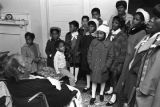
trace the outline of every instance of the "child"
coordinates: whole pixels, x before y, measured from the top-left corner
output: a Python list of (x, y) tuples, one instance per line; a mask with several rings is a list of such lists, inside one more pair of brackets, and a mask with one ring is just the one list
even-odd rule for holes
[(80, 31), (80, 35), (84, 35), (83, 36), (87, 33), (85, 32), (88, 32), (88, 25), (89, 17), (87, 16), (83, 16), (81, 20), (81, 23), (82, 25), (79, 30)]
[(24, 45), (21, 49), (21, 53), (24, 58), (25, 62), (27, 66), (27, 70), (31, 73), (33, 73), (37, 72), (38, 68), (38, 64), (40, 61), (41, 54), (39, 49), (39, 45), (35, 43), (34, 44), (35, 35), (33, 33), (27, 32), (25, 35), (26, 44), (24, 44)]
[(87, 62), (87, 55), (89, 47), (91, 42), (95, 37), (95, 32), (98, 26), (98, 21), (95, 19), (93, 19), (88, 22), (89, 30), (85, 35), (85, 36), (82, 37), (80, 42), (80, 46), (81, 60), (80, 67), (82, 68), (80, 68), (83, 73), (86, 77), (87, 83), (86, 87), (83, 89), (83, 92), (87, 92), (90, 88), (90, 77), (91, 69), (90, 71), (89, 66)]
[(99, 82), (101, 87), (100, 92), (100, 101), (104, 101), (104, 93), (105, 83), (108, 79), (109, 69), (111, 65), (114, 54), (113, 56), (113, 49), (109, 39), (105, 39), (108, 37), (109, 31), (109, 27), (103, 24), (102, 25), (98, 27), (97, 32), (97, 38), (92, 41), (89, 48), (88, 55), (88, 60), (89, 66), (91, 70), (91, 74), (92, 88), (92, 97), (90, 101), (90, 104), (93, 105), (96, 99), (96, 93), (97, 85)]
[(47, 55), (47, 66), (50, 67), (54, 68), (53, 59), (56, 52), (57, 51), (55, 47), (55, 43), (58, 39), (59, 40), (61, 39), (59, 38), (61, 33), (61, 29), (57, 27), (53, 27), (51, 28), (50, 29), (50, 35), (51, 39), (47, 41), (47, 43), (45, 51)]
[(93, 8), (91, 11), (92, 17), (93, 19), (97, 19), (99, 21), (99, 25), (100, 25), (104, 22), (103, 21), (100, 17), (101, 17), (100, 9), (98, 8)]
[(80, 55), (79, 50), (80, 36), (78, 31), (79, 27), (79, 23), (77, 21), (73, 21), (69, 23), (70, 32), (66, 34), (65, 40), (67, 47), (66, 46), (67, 50), (66, 48), (67, 56), (67, 60), (69, 63), (70, 67), (70, 71), (75, 77), (75, 81), (77, 81), (77, 79), (79, 71)]
[(75, 82), (74, 77), (67, 69), (65, 55), (64, 56), (65, 48), (65, 42), (61, 40), (58, 40), (55, 45), (55, 46), (57, 50), (57, 51), (54, 57), (54, 67), (56, 71), (57, 74), (61, 74), (60, 73), (64, 75), (65, 76), (69, 77), (70, 83), (71, 86), (75, 86)]
[(122, 30), (125, 24), (125, 21), (121, 18), (119, 16), (115, 16), (113, 19), (111, 32), (110, 33), (110, 39), (112, 42), (112, 43), (114, 50), (115, 56), (113, 57), (115, 57), (112, 63), (111, 70), (110, 68), (111, 74), (111, 79), (110, 77), (111, 82), (111, 86), (109, 90), (110, 91), (105, 92), (105, 94), (112, 94), (113, 90), (114, 92), (113, 87), (114, 89), (118, 81), (121, 74), (121, 73), (125, 59), (127, 51), (127, 34)]

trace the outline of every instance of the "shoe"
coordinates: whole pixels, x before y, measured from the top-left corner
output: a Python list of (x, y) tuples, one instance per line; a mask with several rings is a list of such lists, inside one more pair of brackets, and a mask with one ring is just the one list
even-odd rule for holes
[(109, 90), (105, 92), (105, 95), (111, 95), (113, 92), (113, 87), (109, 87), (111, 88)]
[(100, 95), (100, 101), (103, 102), (104, 100), (104, 95)]
[(86, 92), (90, 90), (90, 88), (85, 87), (83, 90), (83, 92)]
[(93, 105), (95, 102), (96, 98), (91, 98), (90, 101), (90, 105)]
[(115, 104), (117, 100), (116, 95), (117, 94), (112, 94), (112, 96), (109, 102), (107, 102), (106, 106), (111, 106)]

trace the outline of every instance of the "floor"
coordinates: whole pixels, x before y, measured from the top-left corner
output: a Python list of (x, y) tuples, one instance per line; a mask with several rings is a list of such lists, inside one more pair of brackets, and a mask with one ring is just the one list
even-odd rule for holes
[(81, 91), (83, 102), (83, 107), (106, 107), (106, 105), (105, 105), (108, 101), (110, 97), (111, 96), (105, 96), (104, 102), (100, 102), (99, 100), (99, 96), (97, 91), (96, 101), (95, 104), (91, 106), (90, 104), (89, 106), (89, 102), (91, 97), (91, 92), (83, 93), (82, 90), (85, 86), (86, 82), (85, 84), (85, 81), (81, 80), (80, 79), (77, 83), (76, 87)]

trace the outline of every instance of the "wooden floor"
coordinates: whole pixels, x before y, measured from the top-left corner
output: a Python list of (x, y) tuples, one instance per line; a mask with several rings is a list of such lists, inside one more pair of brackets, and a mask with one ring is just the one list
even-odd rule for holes
[(96, 99), (96, 100), (95, 104), (91, 106), (90, 104), (89, 106), (89, 102), (91, 97), (91, 92), (90, 91), (86, 93), (83, 93), (82, 90), (85, 86), (85, 84), (86, 84), (84, 80), (79, 80), (76, 85), (77, 88), (81, 91), (83, 102), (83, 107), (107, 107), (106, 104), (108, 101), (110, 97), (111, 96), (105, 96), (104, 102), (100, 102), (99, 99), (99, 92), (97, 92)]

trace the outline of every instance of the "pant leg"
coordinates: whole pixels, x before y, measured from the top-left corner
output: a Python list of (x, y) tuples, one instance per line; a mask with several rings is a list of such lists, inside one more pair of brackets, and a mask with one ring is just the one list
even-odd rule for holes
[(66, 69), (60, 69), (60, 72), (64, 75), (68, 77), (69, 77), (70, 84), (71, 86), (75, 86), (75, 80), (73, 74), (71, 73)]

